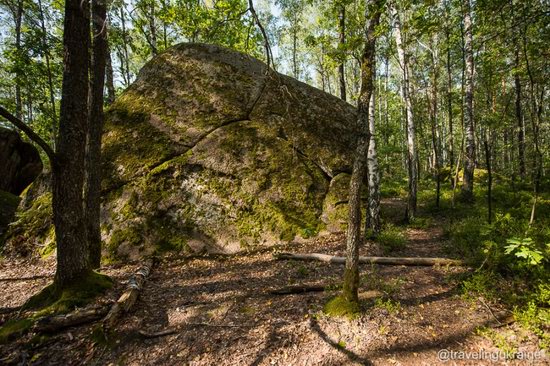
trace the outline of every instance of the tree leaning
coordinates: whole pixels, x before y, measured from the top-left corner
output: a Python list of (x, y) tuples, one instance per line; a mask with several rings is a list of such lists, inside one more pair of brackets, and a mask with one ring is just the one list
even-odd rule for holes
[(365, 46), (361, 61), (361, 90), (358, 102), (357, 121), (363, 132), (358, 141), (350, 184), (349, 199), (349, 215), (347, 233), (347, 243), (343, 290), (340, 300), (344, 301), (352, 312), (358, 309), (358, 297), (359, 275), (358, 265), (359, 253), (359, 246), (361, 242), (361, 187), (367, 171), (367, 157), (370, 139), (369, 120), (369, 107), (374, 86), (373, 76), (375, 72), (374, 68), (376, 35), (375, 31), (379, 21), (383, 0), (368, 0), (367, 5), (367, 19), (365, 39)]

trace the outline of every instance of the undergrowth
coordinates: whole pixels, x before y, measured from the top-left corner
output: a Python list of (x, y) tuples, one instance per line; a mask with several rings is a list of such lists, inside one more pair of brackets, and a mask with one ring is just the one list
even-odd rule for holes
[(460, 186), (456, 191), (453, 205), (453, 193), (448, 181), (442, 185), (439, 208), (435, 203), (435, 191), (432, 180), (421, 181), (419, 197), (420, 214), (444, 217), (445, 248), (448, 255), (465, 260), (473, 270), (454, 279), (459, 282), (464, 298), (474, 300), (483, 296), (488, 302), (499, 301), (513, 310), (516, 320), (524, 327), (535, 333), (540, 338), (540, 348), (548, 349), (550, 342), (549, 326), (550, 317), (550, 192), (544, 191), (538, 195), (534, 221), (529, 223), (534, 201), (532, 188), (527, 184), (512, 181), (501, 177), (497, 179), (492, 191), (492, 212), (490, 223), (487, 201), (487, 192), (483, 175), (479, 175), (474, 191), (474, 203), (462, 203), (459, 198)]

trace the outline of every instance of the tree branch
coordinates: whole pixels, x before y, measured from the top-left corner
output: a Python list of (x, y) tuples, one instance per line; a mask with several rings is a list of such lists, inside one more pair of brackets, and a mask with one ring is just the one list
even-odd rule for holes
[(51, 147), (25, 123), (13, 115), (0, 105), (0, 116), (4, 117), (8, 121), (21, 130), (34, 142), (42, 148), (48, 157), (52, 165), (56, 161), (56, 157), (55, 153)]
[(248, 9), (251, 13), (255, 22), (260, 30), (264, 39), (264, 45), (267, 61), (267, 68), (266, 72), (268, 73), (271, 66), (275, 71), (275, 67), (272, 53), (267, 34), (256, 12), (253, 4), (253, 0), (248, 0), (249, 5)]

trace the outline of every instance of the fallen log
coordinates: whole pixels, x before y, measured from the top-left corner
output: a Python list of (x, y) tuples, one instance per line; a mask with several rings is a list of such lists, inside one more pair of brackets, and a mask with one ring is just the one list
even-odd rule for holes
[(289, 286), (269, 291), (269, 294), (279, 295), (296, 294), (300, 294), (310, 292), (323, 292), (331, 286), (317, 285), (297, 285), (295, 286)]
[[(369, 264), (390, 265), (421, 266), (433, 266), (437, 265), (442, 266), (461, 266), (465, 265), (463, 261), (459, 260), (444, 258), (411, 257), (381, 257), (359, 256), (359, 263)], [(296, 254), (298, 253), (279, 253), (274, 255), (277, 259), (284, 260), (292, 259), (293, 260), (317, 261), (340, 264), (345, 264), (347, 258), (317, 253)]]
[(34, 324), (33, 330), (37, 332), (42, 332), (51, 333), (56, 332), (62, 329), (87, 323), (99, 320), (109, 312), (111, 305), (106, 305), (94, 308), (79, 310), (71, 313), (41, 318)]
[(129, 281), (125, 292), (121, 295), (117, 301), (111, 308), (103, 320), (103, 328), (108, 329), (113, 327), (121, 314), (129, 311), (136, 301), (145, 281), (149, 275), (154, 263), (154, 259), (152, 258), (146, 260), (145, 264), (139, 268)]

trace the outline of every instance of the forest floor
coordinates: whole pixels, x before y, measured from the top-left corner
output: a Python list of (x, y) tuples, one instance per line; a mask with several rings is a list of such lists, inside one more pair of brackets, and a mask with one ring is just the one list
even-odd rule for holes
[[(333, 234), (304, 242), (261, 252), (223, 257), (183, 259), (163, 257), (153, 270), (133, 311), (119, 322), (115, 334), (106, 344), (94, 342), (91, 335), (93, 324), (71, 328), (38, 341), (29, 334), (7, 345), (0, 346), (0, 364), (117, 365), (431, 365), (443, 363), (441, 349), (458, 352), (448, 365), (549, 365), (548, 357), (538, 351), (536, 338), (515, 324), (500, 326), (493, 316), (504, 309), (497, 303), (488, 303), (482, 298), (465, 298), (456, 277), (471, 269), (450, 267), (361, 266), (361, 287), (362, 315), (352, 320), (328, 317), (323, 312), (323, 306), (337, 291), (312, 292), (292, 295), (273, 295), (268, 291), (289, 285), (306, 284), (338, 285), (342, 280), (343, 266), (318, 262), (281, 261), (273, 258), (274, 251), (313, 252), (340, 255), (345, 254), (345, 238), (343, 234)], [(0, 315), (2, 323), (16, 314), (10, 308), (22, 305), (27, 298), (49, 282), (54, 270), (54, 260), (31, 262), (3, 259), (0, 263)], [(443, 219), (435, 218), (428, 227), (419, 229), (406, 228), (407, 244), (392, 256), (444, 257)], [(106, 299), (116, 299), (129, 275), (136, 269), (135, 264), (105, 268), (118, 284), (106, 295)], [(499, 352), (523, 352), (531, 361), (495, 359)], [(402, 202), (386, 200), (383, 207), (386, 212), (401, 211)], [(149, 338), (140, 335), (139, 331), (151, 333), (172, 329), (173, 334)], [(460, 360), (468, 356), (486, 359)]]

